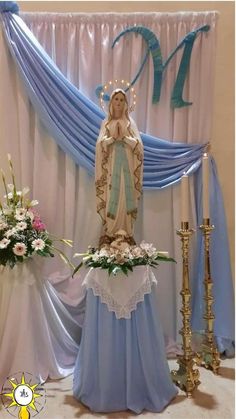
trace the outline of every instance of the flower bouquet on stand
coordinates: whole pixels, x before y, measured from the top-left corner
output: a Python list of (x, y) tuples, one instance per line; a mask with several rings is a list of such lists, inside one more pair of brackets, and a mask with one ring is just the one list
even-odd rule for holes
[(130, 245), (122, 241), (124, 235), (123, 230), (117, 231), (117, 239), (110, 245), (104, 245), (101, 249), (93, 247), (89, 247), (87, 253), (76, 253), (73, 257), (83, 257), (81, 262), (75, 269), (73, 275), (83, 266), (105, 269), (107, 270), (109, 275), (117, 275), (120, 271), (126, 275), (130, 272), (132, 272), (135, 266), (148, 265), (155, 268), (159, 265), (159, 262), (176, 262), (173, 258), (169, 257), (168, 252), (158, 251), (152, 244), (142, 241), (139, 246), (137, 245)]
[(9, 154), (8, 159), (11, 173), (12, 183), (7, 184), (4, 172), (2, 170), (2, 179), (5, 191), (5, 194), (3, 202), (0, 201), (0, 266), (8, 266), (12, 268), (17, 264), (23, 262), (37, 254), (44, 257), (53, 257), (55, 252), (59, 254), (61, 258), (73, 268), (74, 267), (64, 253), (54, 245), (56, 241), (66, 244), (72, 247), (72, 241), (63, 239), (59, 239), (51, 235), (46, 228), (35, 208), (38, 204), (38, 200), (30, 200), (27, 196), (30, 188), (26, 187), (21, 190), (17, 190), (11, 157)]

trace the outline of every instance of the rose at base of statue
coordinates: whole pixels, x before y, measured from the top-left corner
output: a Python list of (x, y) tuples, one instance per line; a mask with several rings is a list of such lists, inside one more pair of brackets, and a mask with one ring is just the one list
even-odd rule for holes
[(136, 243), (133, 237), (128, 235), (126, 231), (124, 230), (119, 230), (112, 236), (104, 235), (100, 238), (99, 245), (100, 248), (112, 248), (115, 250), (124, 250), (128, 247), (135, 245)]

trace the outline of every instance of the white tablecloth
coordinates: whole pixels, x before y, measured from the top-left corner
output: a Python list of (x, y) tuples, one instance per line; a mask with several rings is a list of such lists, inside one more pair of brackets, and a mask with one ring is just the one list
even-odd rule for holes
[(102, 269), (97, 269), (91, 268), (85, 277), (82, 286), (86, 289), (91, 288), (95, 296), (99, 296), (102, 303), (106, 304), (109, 311), (113, 311), (115, 314), (117, 319), (124, 318), (128, 319), (131, 318), (131, 312), (136, 309), (138, 303), (144, 300), (145, 294), (151, 293), (153, 284), (158, 284), (154, 274), (149, 266), (136, 266), (133, 272), (129, 272), (128, 276), (122, 273), (117, 274), (116, 276), (112, 275), (109, 276), (107, 271)]

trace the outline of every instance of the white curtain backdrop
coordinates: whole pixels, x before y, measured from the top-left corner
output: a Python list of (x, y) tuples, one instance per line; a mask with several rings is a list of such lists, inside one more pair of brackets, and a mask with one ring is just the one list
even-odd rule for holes
[[(94, 91), (97, 85), (116, 78), (132, 80), (140, 65), (146, 50), (146, 44), (140, 35), (129, 34), (122, 38), (112, 51), (111, 46), (116, 36), (125, 28), (135, 25), (144, 25), (155, 33), (159, 40), (164, 62), (187, 33), (209, 23), (210, 32), (198, 35), (193, 47), (189, 72), (185, 85), (183, 99), (194, 102), (192, 106), (173, 110), (170, 105), (171, 92), (175, 82), (183, 50), (179, 51), (171, 61), (165, 72), (159, 104), (152, 104), (153, 68), (151, 57), (135, 87), (138, 95), (138, 104), (132, 116), (141, 131), (169, 140), (196, 143), (211, 141), (212, 106), (217, 13), (213, 12), (189, 13), (182, 12), (170, 14), (156, 13), (108, 14), (75, 14), (21, 13), (22, 17), (45, 49), (68, 79), (93, 101), (98, 102)], [(76, 251), (84, 251), (89, 244), (97, 244), (101, 227), (101, 221), (95, 210), (95, 198), (94, 179), (62, 152), (41, 124), (26, 95), (6, 45), (2, 31), (0, 31), (0, 167), (7, 171), (7, 152), (12, 155), (19, 186), (28, 185), (31, 189), (31, 197), (40, 201), (39, 211), (49, 230), (58, 236), (73, 239), (76, 248), (70, 253), (66, 250), (69, 257)], [(177, 265), (171, 264), (161, 265), (156, 272), (158, 283), (157, 297), (164, 333), (175, 339), (181, 326), (181, 317), (179, 312), (181, 301), (179, 294), (182, 281), (182, 271), (180, 242), (175, 230), (180, 227), (180, 186), (176, 186), (158, 191), (144, 191), (136, 227), (136, 240), (152, 242), (159, 250), (166, 250), (178, 261)], [(42, 268), (48, 273), (55, 271), (62, 271), (62, 265), (58, 258), (52, 261), (42, 261)], [(196, 229), (195, 214), (195, 205), (192, 182), (190, 178), (191, 199), (190, 206), (191, 226)], [(195, 237), (192, 241), (192, 255), (195, 251)], [(1, 184), (1, 196), (4, 191)]]

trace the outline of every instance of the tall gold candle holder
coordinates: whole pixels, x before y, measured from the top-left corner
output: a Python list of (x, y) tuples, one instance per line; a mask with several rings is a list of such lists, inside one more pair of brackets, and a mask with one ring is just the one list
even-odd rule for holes
[(208, 369), (213, 369), (211, 370), (217, 375), (220, 365), (220, 356), (215, 343), (214, 338), (213, 329), (214, 321), (215, 317), (213, 313), (212, 307), (214, 300), (212, 293), (213, 282), (211, 278), (210, 261), (210, 235), (215, 226), (210, 224), (210, 218), (203, 218), (203, 224), (199, 226), (204, 236), (204, 283), (205, 293), (204, 297), (205, 303), (205, 313), (203, 317), (206, 322), (206, 325), (203, 343), (202, 343), (200, 351), (197, 355), (196, 361), (198, 365), (201, 365)]
[(182, 288), (180, 294), (182, 298), (182, 307), (180, 311), (183, 318), (183, 326), (180, 331), (182, 338), (182, 342), (183, 355), (177, 356), (177, 361), (180, 369), (171, 371), (172, 379), (174, 383), (187, 393), (187, 397), (191, 397), (194, 390), (200, 383), (199, 378), (200, 374), (197, 368), (194, 369), (195, 362), (194, 359), (194, 354), (191, 345), (191, 339), (192, 333), (190, 324), (191, 314), (191, 308), (190, 304), (191, 298), (191, 294), (189, 286), (189, 246), (190, 238), (194, 231), (193, 229), (189, 229), (189, 222), (181, 222), (181, 229), (176, 232), (180, 236), (182, 244), (183, 275)]

